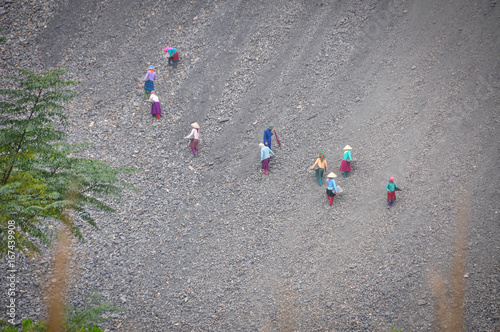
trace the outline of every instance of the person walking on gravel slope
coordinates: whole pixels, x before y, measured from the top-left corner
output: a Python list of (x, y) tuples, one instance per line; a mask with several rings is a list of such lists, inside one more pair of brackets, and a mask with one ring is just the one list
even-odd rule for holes
[(275, 133), (274, 126), (275, 125), (270, 124), (266, 130), (265, 128), (263, 139), (263, 144), (271, 149), (271, 141), (274, 131)]
[(328, 198), (330, 200), (329, 204), (331, 207), (333, 202), (337, 191), (337, 188), (336, 183), (334, 179), (335, 178), (338, 176), (332, 172), (329, 174), (328, 174), (326, 182), (327, 182), (328, 186), (326, 192), (327, 196), (327, 200)]
[(260, 143), (259, 146), (261, 149), (261, 165), (262, 169), (264, 169), (264, 174), (267, 175), (267, 172), (269, 168), (269, 165), (270, 157), (275, 155), (271, 149), (267, 146), (266, 146), (262, 143)]
[(184, 138), (189, 139), (193, 138), (190, 144), (191, 145), (189, 145), (192, 151), (193, 155), (196, 155), (198, 149), (199, 139), (199, 131), (200, 127), (198, 123), (196, 122), (195, 122), (191, 124), (192, 128), (193, 128), (189, 135)]
[(351, 164), (350, 164), (352, 160), (351, 153), (352, 147), (351, 147), (348, 145), (346, 145), (343, 150), (344, 150), (343, 160), (342, 160), (340, 168), (340, 172), (344, 172), (344, 177), (347, 177), (349, 172), (351, 171)]
[(311, 166), (311, 169), (314, 169), (314, 167), (318, 166), (318, 168), (316, 171), (315, 176), (318, 180), (319, 185), (321, 186), (322, 184), (322, 179), (323, 175), (327, 168), (327, 162), (325, 157), (323, 153), (320, 153), (319, 156), (313, 166)]
[(387, 195), (387, 200), (388, 204), (387, 207), (388, 209), (393, 206), (395, 199), (396, 201), (396, 196), (395, 191), (399, 189), (394, 181), (395, 180), (394, 177), (390, 177), (386, 187)]
[(154, 89), (154, 81), (157, 77), (153, 66), (151, 64), (148, 69), (147, 73), (144, 79), (145, 83), (144, 84), (144, 98), (148, 98), (149, 99), (151, 93)]
[(159, 99), (154, 90), (150, 92), (152, 93), (151, 94), (150, 97), (148, 101), (152, 103), (151, 111), (151, 115), (154, 117), (155, 115), (158, 119), (159, 120), (160, 119), (161, 111), (161, 107), (159, 101)]

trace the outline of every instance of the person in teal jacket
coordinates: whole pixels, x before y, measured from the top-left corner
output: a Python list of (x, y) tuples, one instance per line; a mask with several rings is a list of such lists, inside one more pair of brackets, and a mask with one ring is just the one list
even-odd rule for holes
[(351, 170), (351, 163), (352, 159), (351, 152), (352, 148), (348, 145), (346, 145), (343, 150), (344, 150), (343, 161), (342, 159), (341, 165), (339, 170), (344, 173), (344, 177), (347, 177), (348, 174)]
[(389, 183), (388, 181), (386, 188), (387, 194), (387, 201), (388, 203), (387, 207), (388, 209), (393, 206), (395, 199), (396, 201), (396, 196), (395, 192), (398, 188), (395, 182), (394, 183), (395, 178), (391, 176), (389, 179)]
[(174, 70), (177, 66), (177, 64), (179, 61), (180, 60), (179, 53), (176, 49), (168, 46), (167, 45), (163, 51), (168, 53), (168, 65), (173, 64)]

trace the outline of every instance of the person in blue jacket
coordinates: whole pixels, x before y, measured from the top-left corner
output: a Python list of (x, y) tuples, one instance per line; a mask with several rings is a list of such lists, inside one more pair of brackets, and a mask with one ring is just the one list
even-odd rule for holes
[(274, 125), (270, 124), (266, 130), (264, 131), (263, 144), (271, 149), (271, 141), (274, 131), (275, 133)]

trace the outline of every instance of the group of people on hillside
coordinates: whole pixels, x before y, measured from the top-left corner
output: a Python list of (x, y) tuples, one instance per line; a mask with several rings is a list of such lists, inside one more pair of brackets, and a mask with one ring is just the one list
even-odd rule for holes
[[(157, 77), (153, 66), (151, 65), (148, 69), (147, 73), (144, 79), (144, 96), (148, 101), (152, 103), (151, 110), (151, 115), (160, 119), (161, 113), (161, 108), (158, 97), (155, 91), (154, 82)], [(270, 124), (264, 131), (263, 142), (259, 144), (261, 151), (261, 167), (265, 175), (268, 175), (269, 165), (271, 157), (276, 155), (271, 149), (272, 143), (272, 136), (275, 135), (277, 142), (282, 147), (273, 124)], [(327, 176), (327, 186), (326, 195), (329, 200), (329, 205), (332, 206), (335, 197), (337, 193), (341, 192), (340, 186), (337, 186), (335, 179), (337, 176), (334, 172), (330, 172)], [(319, 185), (322, 186), (322, 179), (327, 169), (327, 162), (324, 153), (320, 153), (314, 164), (311, 166), (311, 170), (317, 167), (315, 174)], [(351, 171), (351, 163), (353, 160), (351, 152), (352, 146), (346, 145), (343, 150), (344, 152), (339, 171), (344, 174), (345, 179)], [(191, 140), (189, 147), (195, 156), (199, 145), (200, 125), (196, 122), (191, 124), (192, 129), (189, 135), (183, 137)], [(392, 176), (386, 186), (388, 207), (389, 209), (393, 205), (396, 198), (395, 191), (399, 190)], [(168, 55), (168, 65), (172, 64), (175, 70), (180, 59), (178, 51), (174, 48), (167, 46), (163, 49)]]
[[(344, 174), (345, 179), (351, 171), (351, 162), (354, 160), (351, 153), (352, 147), (348, 145), (346, 145), (343, 150), (344, 152), (339, 171)], [(330, 206), (332, 205), (334, 198), (338, 192), (341, 192), (337, 187), (335, 180), (334, 180), (337, 176), (335, 173), (331, 172), (327, 175), (326, 181), (328, 185), (326, 192), (327, 198), (330, 202)], [(323, 153), (320, 153), (316, 161), (311, 167), (311, 169), (318, 167), (316, 170), (315, 176), (317, 179), (320, 186), (322, 185), (322, 179), (323, 175), (326, 171), (327, 167), (327, 162), (325, 157)], [(386, 186), (387, 196), (387, 208), (392, 207), (396, 198), (395, 191), (400, 190), (394, 181), (394, 177), (390, 177), (388, 182)]]
[[(149, 66), (148, 70), (144, 79), (144, 97), (147, 101), (151, 103), (151, 115), (158, 118), (160, 121), (161, 111), (160, 100), (157, 95), (155, 89), (156, 72), (153, 66)], [(198, 147), (200, 135), (200, 126), (197, 121), (191, 124), (192, 129), (190, 134), (183, 138), (192, 140), (189, 145), (194, 156), (198, 151)], [(173, 65), (174, 69), (177, 68), (177, 64), (180, 60), (179, 53), (175, 48), (168, 46), (163, 49), (168, 54), (168, 64)]]
[[(334, 172), (330, 172), (327, 176), (326, 182), (328, 186), (327, 185), (326, 195), (329, 200), (331, 206), (337, 193), (340, 192), (340, 185), (338, 189), (335, 179), (337, 176)], [(314, 164), (309, 169), (313, 169), (317, 167), (315, 174), (315, 178), (316, 177), (320, 186), (322, 185), (322, 178), (327, 169), (327, 162), (324, 153), (320, 153)], [(352, 147), (346, 145), (343, 150), (344, 150), (344, 154), (339, 170), (344, 173), (345, 178), (351, 170), (351, 166), (352, 158), (351, 153)]]
[[(268, 173), (270, 158), (276, 154), (271, 150), (272, 136), (277, 133), (272, 124), (264, 131), (263, 142), (259, 144), (261, 151), (261, 166), (266, 176)], [(335, 197), (337, 193), (342, 192), (342, 189), (336, 183), (335, 179), (337, 176), (334, 172), (330, 172), (327, 176), (326, 182), (327, 182), (326, 196), (329, 201), (329, 205), (332, 206)], [(352, 146), (346, 145), (343, 149), (343, 156), (339, 170), (343, 175), (345, 179), (351, 171), (351, 164), (353, 160), (352, 153)], [(321, 152), (315, 162), (310, 168), (311, 170), (316, 168), (315, 175), (319, 185), (321, 186), (323, 177), (327, 169), (327, 161), (325, 155)], [(387, 196), (387, 208), (389, 208), (393, 205), (396, 198), (395, 191), (400, 190), (394, 181), (394, 177), (390, 177), (386, 186)]]
[(276, 132), (274, 128), (274, 125), (270, 124), (265, 130), (264, 132), (263, 143), (260, 143), (259, 146), (261, 149), (261, 167), (263, 170), (265, 175), (267, 175), (268, 174), (270, 158), (271, 156), (275, 156), (274, 152), (271, 150), (272, 138), (272, 137)]
[(152, 103), (151, 108), (151, 115), (160, 119), (161, 112), (161, 108), (158, 97), (155, 91), (154, 82), (157, 78), (157, 76), (154, 67), (150, 65), (144, 79), (144, 96), (148, 101)]
[[(154, 82), (157, 78), (154, 66), (150, 65), (144, 78), (144, 97), (147, 101), (151, 103), (151, 115), (159, 120), (162, 112), (158, 96), (155, 90)], [(175, 70), (180, 59), (178, 51), (174, 48), (166, 46), (164, 50), (168, 55), (168, 65), (172, 64)]]

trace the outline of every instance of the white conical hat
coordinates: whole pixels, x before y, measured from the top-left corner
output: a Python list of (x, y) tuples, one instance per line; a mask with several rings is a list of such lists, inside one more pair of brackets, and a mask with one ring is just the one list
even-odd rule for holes
[(328, 174), (327, 177), (330, 178), (335, 178), (338, 176), (332, 172)]
[(191, 124), (192, 127), (198, 129), (200, 128), (200, 125), (196, 122), (195, 122)]
[(342, 149), (345, 150), (352, 150), (352, 147), (348, 145), (347, 145)]

